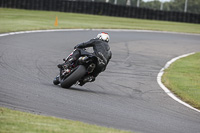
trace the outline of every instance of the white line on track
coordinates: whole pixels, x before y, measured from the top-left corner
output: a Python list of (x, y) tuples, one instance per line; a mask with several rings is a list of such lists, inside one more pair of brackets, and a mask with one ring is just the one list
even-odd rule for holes
[[(13, 32), (1, 34), (0, 33), (0, 37), (12, 35), (22, 34), (27, 33), (33, 33), (50, 32), (55, 32), (72, 31), (96, 31), (101, 30), (121, 32), (141, 32), (158, 33), (165, 33), (176, 34), (193, 35), (197, 35), (199, 36), (200, 34), (184, 33), (171, 32), (163, 31), (159, 31), (143, 30), (134, 30), (118, 29), (54, 29), (50, 30), (41, 30), (27, 31)], [(167, 63), (160, 71), (157, 76), (157, 81), (161, 88), (172, 98), (178, 102), (198, 112), (200, 112), (200, 110), (197, 109), (186, 103), (182, 101), (178, 98), (167, 88), (162, 84), (161, 79), (162, 75), (164, 74), (164, 70), (169, 67), (172, 63), (178, 59), (188, 56), (192, 54), (195, 54), (193, 53), (189, 53), (191, 54), (187, 54), (174, 58), (168, 62)]]
[(39, 30), (27, 31), (13, 32), (8, 33), (0, 34), (0, 37), (11, 35), (14, 35), (28, 33), (34, 33), (49, 32), (54, 32), (59, 31), (57, 32), (68, 31), (82, 31), (91, 30), (89, 29), (56, 29), (54, 30)]
[(192, 109), (198, 112), (200, 112), (200, 110), (199, 110), (184, 102), (177, 97), (166, 87), (164, 85), (161, 81), (162, 75), (164, 74), (164, 70), (168, 68), (172, 63), (181, 58), (194, 54), (195, 53), (190, 53), (188, 54), (182, 55), (174, 58), (167, 62), (165, 66), (161, 69), (157, 76), (157, 81), (160, 86), (165, 92), (166, 93), (172, 98), (176, 101), (186, 106), (187, 107)]
[(178, 34), (191, 35), (195, 35), (200, 36), (200, 34), (188, 33), (171, 32), (165, 31), (160, 31), (144, 30), (137, 30), (121, 29), (53, 29), (51, 30), (41, 30), (25, 31), (13, 32), (1, 34), (0, 33), (0, 37), (4, 36), (13, 35), (20, 34), (29, 33), (33, 33), (48, 32), (58, 32), (73, 31), (100, 31), (98, 30), (105, 31), (109, 31), (124, 32), (142, 32), (157, 33), (163, 33)]

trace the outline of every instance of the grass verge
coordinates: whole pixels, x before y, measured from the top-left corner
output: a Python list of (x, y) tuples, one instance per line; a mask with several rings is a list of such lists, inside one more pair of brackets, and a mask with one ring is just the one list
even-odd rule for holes
[(28, 133), (26, 132), (33, 133), (131, 133), (127, 131), (123, 131), (115, 129), (102, 127), (94, 125), (91, 125), (80, 122), (68, 120), (60, 119), (59, 118), (36, 115), (28, 113), (17, 111), (12, 110), (5, 108), (0, 107), (0, 132), (5, 133)]
[(169, 68), (165, 70), (165, 72), (162, 78), (162, 81), (166, 87), (170, 89), (170, 90), (184, 101), (188, 103), (194, 107), (198, 109), (200, 109), (200, 53), (196, 53), (196, 54), (188, 56), (189, 57), (182, 58), (171, 64)]
[[(0, 8), (0, 33), (12, 32), (19, 31), (36, 30), (55, 29), (75, 29), (73, 28), (90, 29), (100, 28), (105, 29), (129, 29), (148, 30), (167, 31), (174, 32), (195, 33), (200, 34), (200, 24), (179, 23), (175, 22), (159, 21), (136, 19), (103, 16), (68, 13), (57, 12), (36, 11), (13, 9)], [(49, 133), (54, 132), (65, 133), (65, 132), (98, 133), (104, 132), (109, 133), (124, 133), (127, 131), (122, 131), (114, 129), (109, 128), (105, 128), (93, 125), (85, 124), (81, 122), (59, 119), (54, 117), (50, 117), (31, 114), (12, 110), (0, 107), (0, 132), (9, 133), (33, 132), (42, 133)], [(194, 70), (196, 71), (195, 75), (191, 76), (190, 71), (186, 76), (189, 80), (189, 81), (184, 80), (179, 81), (179, 77), (176, 77), (176, 74), (172, 74), (180, 70), (178, 69), (172, 72), (168, 72), (171, 68), (164, 73), (163, 80), (164, 84), (169, 88), (175, 88), (171, 84), (176, 81), (174, 84), (183, 83), (187, 86), (192, 82), (194, 86), (189, 87), (189, 90), (185, 89), (184, 93), (190, 92), (192, 96), (183, 95), (180, 97), (187, 97), (186, 101), (192, 97), (195, 97), (194, 103), (200, 103), (199, 98), (199, 86), (200, 81), (199, 70)], [(58, 27), (54, 26), (56, 15), (58, 18)], [(199, 104), (193, 106), (199, 108), (200, 106)], [(178, 86), (179, 90), (183, 86)], [(198, 54), (198, 62), (200, 58)], [(182, 66), (186, 66), (191, 63), (186, 63), (187, 65)], [(183, 80), (186, 77), (182, 76)], [(186, 72), (184, 69), (182, 73)], [(179, 92), (174, 92), (177, 93), (179, 96)]]
[[(98, 28), (99, 29), (128, 29), (149, 30), (166, 31), (175, 32), (196, 33), (200, 34), (200, 25), (198, 24), (182, 23), (162, 21), (147, 20), (141, 19), (126, 18), (105, 16), (91, 15), (71, 13), (70, 13), (43, 11), (26, 10), (14, 9), (0, 8), (0, 33), (10, 32), (17, 31), (33, 30), (48, 29), (71, 29), (75, 28), (88, 29), (94, 29)], [(58, 26), (54, 26), (54, 23), (57, 15), (58, 19)]]

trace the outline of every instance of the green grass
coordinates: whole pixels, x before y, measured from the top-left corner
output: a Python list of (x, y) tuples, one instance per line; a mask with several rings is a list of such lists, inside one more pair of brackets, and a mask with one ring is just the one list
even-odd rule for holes
[(200, 109), (200, 53), (196, 53), (196, 54), (188, 56), (189, 57), (182, 58), (173, 63), (168, 69), (166, 69), (164, 74), (162, 78), (162, 81), (165, 85), (168, 88), (179, 97), (184, 101), (190, 104), (194, 107)]
[(94, 125), (91, 125), (80, 122), (68, 120), (60, 119), (59, 118), (36, 115), (28, 113), (17, 111), (12, 110), (5, 108), (0, 107), (0, 132), (3, 133), (131, 133), (127, 131), (122, 131), (115, 129), (102, 127)]
[[(200, 34), (200, 25), (198, 24), (181, 23), (173, 22), (159, 21), (136, 19), (103, 16), (68, 13), (54, 12), (40, 11), (36, 11), (13, 9), (0, 8), (0, 33), (12, 32), (17, 31), (37, 30), (48, 29), (72, 29), (76, 28), (87, 29), (94, 29), (98, 28), (107, 29), (130, 29), (147, 30), (168, 31), (172, 32), (195, 33)], [(127, 132), (114, 129), (101, 127), (87, 124), (80, 122), (68, 120), (60, 119), (54, 117), (50, 117), (31, 114), (12, 110), (0, 107), (0, 132), (5, 133), (16, 133), (27, 132), (48, 133), (55, 132), (64, 133), (68, 132), (79, 133), (113, 133), (122, 133)], [(191, 57), (178, 61), (171, 66), (165, 73), (162, 80), (168, 88), (173, 88), (173, 92), (180, 96), (181, 98), (190, 103), (195, 107), (200, 108), (200, 67), (200, 55), (199, 53)], [(57, 15), (58, 19), (58, 25), (56, 28), (54, 25), (55, 19)]]
[[(92, 15), (80, 14), (70, 13), (56, 12), (42, 11), (24, 10), (14, 9), (0, 8), (0, 33), (10, 32), (15, 31), (34, 30), (47, 29), (71, 29), (75, 28), (90, 29), (102, 28), (103, 29), (128, 29), (149, 30), (166, 31), (175, 32), (196, 33), (200, 34), (200, 25), (198, 24), (182, 23), (162, 21), (147, 20), (141, 19), (126, 18), (114, 17), (104, 16)], [(58, 25), (56, 28), (54, 25), (55, 19), (57, 15), (58, 19)]]

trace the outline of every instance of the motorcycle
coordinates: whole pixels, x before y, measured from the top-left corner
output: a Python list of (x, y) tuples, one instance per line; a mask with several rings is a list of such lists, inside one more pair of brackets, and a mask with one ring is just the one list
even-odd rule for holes
[(53, 81), (54, 85), (58, 85), (60, 84), (62, 88), (69, 88), (73, 85), (76, 84), (81, 85), (86, 77), (90, 75), (89, 74), (93, 73), (97, 65), (98, 59), (95, 55), (86, 51), (86, 49), (79, 49), (81, 53), (81, 55), (78, 59), (67, 65), (64, 65), (70, 60), (70, 56), (74, 53), (73, 52), (65, 59), (63, 59), (65, 62), (62, 69), (60, 69), (60, 73)]

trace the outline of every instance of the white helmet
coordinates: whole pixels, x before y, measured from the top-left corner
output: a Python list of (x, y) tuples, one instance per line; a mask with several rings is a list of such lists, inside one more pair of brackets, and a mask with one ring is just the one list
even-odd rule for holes
[(99, 39), (104, 41), (109, 42), (110, 37), (109, 37), (108, 33), (102, 32), (98, 34), (97, 37)]

